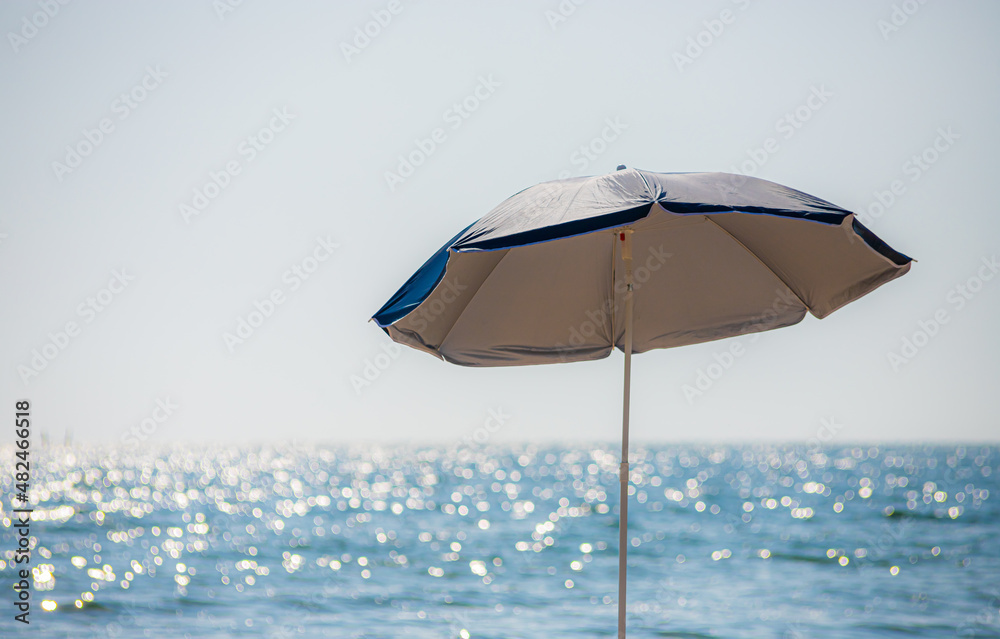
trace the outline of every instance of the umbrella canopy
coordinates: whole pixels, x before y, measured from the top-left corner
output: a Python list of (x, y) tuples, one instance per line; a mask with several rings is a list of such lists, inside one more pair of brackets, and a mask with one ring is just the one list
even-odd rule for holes
[(392, 339), (462, 366), (493, 366), (536, 364), (600, 359), (617, 347), (625, 353), (620, 491), (618, 637), (625, 638), (630, 377), (631, 353), (698, 343), (796, 324), (809, 312), (820, 318), (909, 271), (912, 259), (895, 251), (854, 218), (852, 213), (820, 199), (768, 181), (723, 173), (654, 173), (621, 167), (613, 174), (543, 183), (514, 195), (444, 244), (372, 318)]
[(623, 298), (626, 288), (621, 231), (631, 229), (635, 270), (634, 352), (692, 344), (791, 325), (801, 321), (807, 310), (819, 319), (908, 271), (912, 259), (893, 250), (845, 210), (815, 197), (765, 180), (723, 173), (657, 173), (628, 169), (605, 175), (548, 182), (520, 191), (449, 241), (412, 276), (372, 319), (394, 340), (464, 366), (522, 365), (599, 359), (624, 346)]

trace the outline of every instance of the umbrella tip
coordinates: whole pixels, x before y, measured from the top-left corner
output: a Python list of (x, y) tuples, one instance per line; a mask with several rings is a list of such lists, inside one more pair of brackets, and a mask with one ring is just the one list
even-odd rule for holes
[(621, 164), (619, 164), (616, 169), (617, 171), (623, 170), (627, 168), (625, 165)]

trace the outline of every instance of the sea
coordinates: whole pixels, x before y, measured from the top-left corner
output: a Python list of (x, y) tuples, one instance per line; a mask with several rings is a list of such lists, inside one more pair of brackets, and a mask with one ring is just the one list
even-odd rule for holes
[[(199, 445), (140, 448), (47, 445), (34, 450), (27, 505), (16, 502), (15, 448), (0, 448), (3, 495), (0, 532), (0, 637), (113, 637), (576, 638), (616, 636), (618, 601), (619, 451), (613, 444), (429, 446), (286, 444), (246, 446)], [(1000, 457), (997, 445), (792, 445), (648, 444), (632, 447), (628, 514), (627, 628), (629, 637), (741, 638), (1000, 637)], [(31, 567), (27, 624), (17, 621), (19, 569)], [(18, 513), (20, 506), (31, 507), (27, 563), (20, 563)]]

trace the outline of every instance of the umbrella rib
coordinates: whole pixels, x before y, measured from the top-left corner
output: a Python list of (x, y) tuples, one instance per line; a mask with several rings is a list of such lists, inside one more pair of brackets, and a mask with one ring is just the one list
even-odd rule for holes
[[(634, 169), (639, 176), (641, 180), (647, 191), (647, 193), (650, 197), (651, 203), (655, 203), (658, 202), (656, 194), (654, 195), (645, 177), (639, 169)], [(656, 191), (659, 192), (659, 190)]]
[(476, 289), (465, 306), (455, 319), (453, 323), (441, 340), (436, 350), (440, 353), (443, 346), (448, 337), (464, 313), (473, 302), (475, 298), (483, 288), (502, 261), (506, 258), (509, 253), (510, 249), (508, 248), (502, 257), (496, 262), (488, 274)]
[(566, 206), (563, 213), (568, 213), (573, 204), (580, 195), (584, 187), (584, 183), (581, 183), (576, 189)]
[(749, 249), (746, 245), (726, 229), (710, 218), (709, 216), (705, 215), (704, 218), (727, 235), (773, 275), (777, 280), (783, 284), (810, 313), (815, 314), (810, 306), (804, 302), (797, 292), (793, 288), (753, 251)]

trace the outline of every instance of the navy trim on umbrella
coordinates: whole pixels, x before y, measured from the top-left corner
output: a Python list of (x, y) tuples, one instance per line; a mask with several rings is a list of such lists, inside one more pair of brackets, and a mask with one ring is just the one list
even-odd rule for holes
[(553, 225), (480, 242), (456, 243), (452, 248), (457, 251), (491, 251), (519, 247), (582, 235), (601, 230), (615, 228), (635, 222), (647, 216), (653, 204), (649, 203), (638, 207), (605, 215)]
[(871, 248), (892, 261), (897, 265), (902, 266), (912, 261), (912, 258), (895, 250), (855, 218), (853, 221), (853, 229)]
[(452, 244), (472, 226), (471, 224), (447, 242), (444, 246), (427, 260), (400, 288), (372, 318), (383, 329), (404, 317), (426, 299), (444, 276), (448, 259), (448, 251)]

